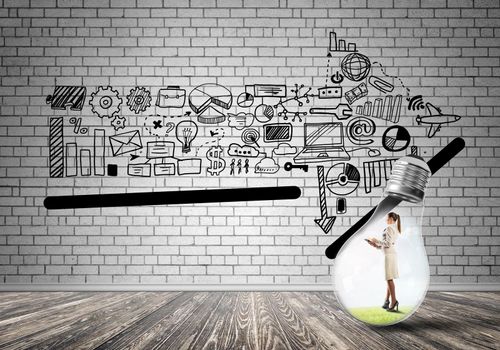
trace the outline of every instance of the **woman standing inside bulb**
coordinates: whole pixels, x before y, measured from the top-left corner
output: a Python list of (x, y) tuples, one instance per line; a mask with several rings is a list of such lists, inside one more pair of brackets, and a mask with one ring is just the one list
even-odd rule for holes
[[(385, 302), (382, 307), (391, 312), (398, 311), (399, 302), (397, 300), (394, 279), (399, 278), (397, 262), (397, 253), (395, 248), (395, 244), (399, 234), (401, 234), (401, 220), (399, 215), (394, 212), (390, 212), (387, 216), (386, 222), (388, 226), (384, 229), (382, 241), (375, 238), (371, 238), (367, 240), (370, 245), (378, 249), (383, 249), (385, 260), (385, 278), (387, 282), (387, 289)], [(391, 303), (389, 298), (391, 298)]]

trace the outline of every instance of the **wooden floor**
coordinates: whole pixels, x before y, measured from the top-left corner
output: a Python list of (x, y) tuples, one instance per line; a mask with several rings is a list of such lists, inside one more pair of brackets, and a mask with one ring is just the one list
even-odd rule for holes
[(215, 349), (441, 349), (498, 349), (500, 345), (500, 293), (429, 293), (421, 308), (410, 319), (391, 327), (369, 327), (353, 320), (339, 308), (333, 293), (322, 292), (81, 292), (0, 293), (0, 349), (42, 348), (47, 349)]

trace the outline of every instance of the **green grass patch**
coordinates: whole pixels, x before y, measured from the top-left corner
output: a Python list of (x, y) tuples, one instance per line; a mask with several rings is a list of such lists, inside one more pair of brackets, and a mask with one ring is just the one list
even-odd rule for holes
[(403, 319), (411, 312), (412, 308), (411, 307), (399, 306), (399, 312), (388, 312), (384, 309), (380, 307), (374, 307), (352, 308), (347, 310), (356, 318), (366, 323), (374, 325), (388, 325), (396, 323)]

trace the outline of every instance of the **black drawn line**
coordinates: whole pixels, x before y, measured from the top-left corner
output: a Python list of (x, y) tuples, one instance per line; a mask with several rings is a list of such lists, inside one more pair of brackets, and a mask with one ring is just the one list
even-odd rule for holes
[(353, 42), (348, 43), (343, 39), (338, 39), (337, 41), (337, 35), (335, 31), (331, 31), (329, 34), (329, 52), (357, 52), (356, 45), (356, 43), (351, 43)]
[(264, 104), (260, 104), (255, 108), (254, 113), (255, 118), (258, 122), (262, 123), (266, 123), (270, 121), (274, 116), (274, 108), (270, 105)]
[(309, 166), (306, 164), (296, 165), (290, 162), (286, 162), (284, 165), (284, 170), (287, 171), (292, 171), (292, 169), (300, 169), (304, 171), (304, 172), (308, 172)]
[(394, 89), (394, 85), (389, 82), (378, 77), (372, 75), (368, 80), (369, 84), (378, 90), (383, 93), (389, 93), (393, 91)]
[(210, 161), (210, 165), (207, 169), (207, 171), (210, 175), (215, 176), (213, 175), (219, 176), (221, 172), (225, 169), (226, 165), (226, 163), (224, 159), (223, 158), (223, 149), (219, 146), (213, 146), (208, 150), (206, 154), (206, 158)]
[(178, 159), (177, 165), (178, 169), (178, 175), (192, 175), (201, 174), (201, 166), (202, 160), (198, 158), (191, 158), (187, 159)]
[(45, 198), (44, 203), (45, 208), (52, 210), (60, 209), (79, 208), (110, 207), (136, 206), (149, 205), (178, 205), (183, 204), (206, 203), (246, 202), (253, 201), (284, 200), (292, 200), (301, 197), (301, 189), (296, 186), (284, 186), (282, 187), (258, 187), (223, 189), (191, 190), (148, 192), (123, 193), (82, 195), (72, 196), (50, 196)]
[(373, 64), (378, 66), (382, 73), (385, 77), (392, 78), (398, 80), (400, 84), (406, 91), (406, 96), (409, 97), (410, 95), (410, 90), (404, 83), (400, 77), (387, 74), (383, 66), (380, 62), (374, 61)]
[(275, 142), (279, 142), (290, 141), (292, 137), (292, 125), (288, 123), (280, 123), (276, 124), (268, 124), (264, 125), (264, 135), (263, 139), (265, 143)]
[(321, 99), (341, 99), (342, 97), (342, 87), (338, 86), (339, 87), (324, 86), (326, 87), (318, 88), (318, 98)]
[(112, 155), (116, 156), (136, 151), (143, 148), (142, 143), (140, 135), (138, 130), (131, 131), (109, 137), (109, 139), (112, 151)]
[(228, 150), (228, 155), (233, 157), (254, 158), (258, 157), (260, 153), (260, 151), (255, 148), (255, 147), (247, 145), (239, 145), (235, 143), (231, 143)]
[[(175, 123), (171, 121), (166, 121), (168, 117), (157, 114), (155, 115), (150, 115), (145, 118), (143, 125), (146, 130), (151, 136), (155, 136), (156, 138), (165, 137), (175, 128)], [(182, 117), (182, 114), (177, 116), (170, 116), (170, 118)]]
[(341, 162), (333, 165), (329, 170), (327, 174), (326, 181), (326, 186), (330, 192), (336, 195), (344, 196), (349, 194), (355, 191), (358, 187), (360, 183), (360, 174), (358, 170), (354, 165), (345, 162)]
[(185, 103), (186, 95), (186, 90), (182, 89), (178, 86), (168, 86), (164, 89), (160, 89), (158, 93), (156, 102), (156, 106), (162, 108), (180, 108), (184, 107)]
[(353, 81), (360, 81), (366, 78), (369, 74), (371, 69), (371, 65), (370, 61), (368, 57), (359, 53), (351, 53), (345, 56), (341, 62), (341, 69), (344, 76), (349, 79)]
[(304, 147), (294, 159), (295, 163), (323, 162), (337, 160), (349, 160), (350, 158), (344, 147), (343, 123), (339, 122), (334, 122), (330, 123), (304, 123)]
[(149, 163), (138, 163), (136, 164), (128, 164), (127, 169), (127, 173), (129, 176), (144, 177), (151, 177), (151, 164)]
[(90, 176), (91, 174), (91, 153), (90, 149), (80, 149), (80, 174), (83, 176)]
[(108, 176), (112, 176), (113, 177), (117, 176), (118, 172), (118, 168), (117, 164), (108, 164), (107, 167), (107, 172)]
[(294, 111), (290, 111), (286, 106), (289, 102), (293, 101), (297, 102), (298, 107), (302, 107), (304, 103), (303, 100), (305, 100), (305, 103), (310, 103), (310, 98), (316, 96), (310, 93), (312, 89), (310, 86), (304, 93), (303, 89), (306, 89), (302, 83), (301, 85), (295, 84), (295, 88), (290, 90), (294, 93), (294, 96), (284, 100), (282, 99), (273, 107), (277, 109), (279, 108), (283, 109), (277, 113), (277, 117), (283, 117), (284, 120), (287, 120), (291, 117), (293, 117), (292, 122), (297, 118), (299, 119), (299, 122), (302, 122), (302, 116), (306, 116), (308, 112)]
[(396, 152), (405, 150), (409, 146), (411, 139), (410, 135), (406, 128), (402, 127), (403, 126), (394, 125), (385, 130), (382, 137), (382, 144), (385, 150), (392, 152)]
[(297, 153), (297, 148), (290, 145), (291, 144), (285, 143), (279, 143), (277, 147), (273, 149), (272, 154), (274, 154), (280, 156), (293, 155)]
[(347, 136), (351, 143), (358, 145), (369, 145), (375, 141), (369, 137), (373, 136), (376, 130), (376, 126), (374, 121), (368, 118), (364, 117), (355, 117), (357, 118), (351, 119), (347, 125)]
[(123, 101), (119, 96), (119, 92), (111, 87), (109, 86), (105, 87), (99, 86), (97, 91), (92, 93), (89, 103), (91, 107), (92, 112), (96, 114), (98, 117), (102, 118), (106, 117), (111, 118), (115, 115), (120, 111), (120, 107)]
[(154, 141), (150, 142), (147, 142), (147, 148), (146, 159), (152, 159), (169, 158), (174, 157), (175, 147), (175, 143), (168, 141)]
[(119, 115), (115, 116), (111, 122), (111, 124), (113, 127), (115, 131), (118, 131), (120, 129), (124, 129), (125, 127), (126, 122), (126, 118), (122, 116), (117, 116)]
[(286, 97), (287, 93), (287, 89), (286, 85), (272, 84), (256, 84), (252, 85), (245, 85), (245, 92), (251, 94), (255, 97), (278, 97), (276, 98)]
[[(342, 74), (338, 71), (337, 70), (335, 74), (331, 76), (331, 82), (334, 84), (339, 85), (343, 82), (344, 78)], [(340, 94), (341, 95), (342, 95), (341, 91)]]
[(363, 163), (364, 186), (366, 193), (371, 193), (372, 189), (376, 187), (380, 187), (382, 183), (382, 179), (388, 180), (393, 164), (397, 159), (382, 159), (384, 160), (368, 161)]
[(51, 109), (56, 110), (66, 110), (67, 107), (70, 107), (70, 110), (77, 111), (81, 111), (84, 105), (86, 96), (86, 87), (82, 86), (56, 86), (52, 95), (48, 95), (46, 99), (46, 104), (51, 104)]
[(130, 154), (130, 161), (132, 161), (140, 157), (139, 155), (134, 154)]
[(462, 118), (458, 115), (448, 114), (443, 114), (440, 108), (435, 107), (435, 106), (428, 102), (426, 104), (426, 115), (421, 117), (419, 114), (416, 118), (417, 125), (429, 125), (427, 136), (428, 138), (432, 138), (437, 132), (441, 130), (442, 125), (456, 122)]
[(93, 167), (94, 171), (94, 175), (103, 176), (105, 175), (105, 129), (94, 129), (94, 154), (93, 152), (94, 162)]
[(416, 146), (411, 146), (410, 149), (410, 154), (414, 156), (419, 156), (419, 154), (418, 147)]
[(228, 118), (229, 126), (238, 130), (241, 130), (252, 125), (254, 120), (254, 115), (251, 113), (247, 113), (241, 112), (237, 114), (228, 113)]
[[(221, 111), (213, 107), (219, 107), (226, 110), (230, 108), (232, 104), (232, 94), (227, 88), (221, 85), (210, 83), (203, 84), (196, 87), (190, 92), (188, 101), (191, 108), (194, 112), (198, 114), (197, 121), (203, 124), (217, 124), (222, 122), (225, 120), (225, 116)], [(202, 115), (209, 107), (212, 115)]]
[(264, 153), (264, 158), (259, 161), (256, 165), (254, 171), (254, 173), (259, 174), (273, 174), (279, 171), (280, 167), (279, 164), (272, 158), (266, 156), (268, 155)]
[(177, 124), (176, 128), (176, 132), (175, 132), (177, 140), (181, 143), (182, 147), (182, 153), (189, 153), (191, 150), (191, 146), (193, 141), (196, 137), (198, 133), (198, 125), (194, 121), (190, 120), (183, 120)]
[(336, 216), (328, 216), (328, 210), (327, 205), (325, 184), (324, 175), (324, 166), (317, 166), (318, 187), (319, 193), (320, 208), (321, 214), (321, 218), (313, 220), (322, 230), (326, 234), (328, 234), (332, 228), (336, 219)]
[(424, 104), (422, 95), (418, 95), (414, 96), (410, 99), (406, 98), (409, 102), (408, 106), (408, 110), (415, 111), (425, 109), (425, 104)]
[(151, 106), (152, 97), (150, 91), (149, 91), (143, 87), (136, 87), (133, 89), (131, 89), (129, 95), (127, 95), (127, 105), (131, 111), (137, 114), (144, 112), (147, 108)]
[(69, 123), (74, 126), (73, 131), (76, 134), (87, 134), (88, 132), (88, 128), (84, 127), (81, 127), (82, 122), (82, 118), (80, 116), (79, 118), (75, 117), (71, 117), (69, 120)]
[(394, 123), (398, 123), (401, 115), (402, 95), (398, 95), (394, 96), (390, 95), (386, 95), (384, 99), (380, 98), (375, 99), (374, 103), (368, 101), (362, 106), (356, 106), (356, 114), (361, 115), (368, 117), (372, 117), (388, 121)]
[(225, 136), (225, 129), (223, 128), (217, 128), (213, 130), (210, 130), (210, 132), (212, 139), (211, 139), (203, 144), (197, 148), (195, 157), (199, 157), (198, 156), (200, 149), (202, 149), (212, 145), (218, 145), (220, 142)]
[(368, 90), (365, 83), (360, 83), (359, 85), (352, 89), (348, 91), (346, 91), (344, 95), (349, 104), (352, 104), (357, 100), (367, 96), (368, 94)]
[(243, 130), (241, 137), (242, 140), (245, 144), (250, 145), (254, 144), (258, 147), (260, 148), (258, 144), (257, 143), (260, 138), (260, 134), (256, 129), (252, 128), (248, 128)]
[(175, 164), (176, 163), (172, 162), (164, 163), (158, 163), (154, 165), (154, 175), (157, 176), (168, 176), (175, 175)]
[[(455, 138), (437, 154), (427, 162), (432, 174), (433, 175), (465, 148), (465, 141), (461, 138)], [(330, 259), (335, 259), (338, 253), (346, 242), (368, 222), (374, 213), (377, 207), (374, 207), (331, 244), (325, 251), (325, 255)], [(378, 205), (382, 206), (389, 211), (396, 207), (401, 201), (400, 199), (389, 196), (380, 202)]]
[(336, 203), (336, 213), (339, 214), (344, 214), (348, 211), (347, 210), (346, 198), (342, 197), (338, 197)]
[(316, 108), (311, 108), (308, 112), (312, 115), (324, 115), (335, 116), (337, 119), (342, 120), (348, 119), (352, 114), (352, 110), (349, 105), (348, 105), (344, 103), (340, 103), (336, 106), (338, 107)]
[(57, 178), (64, 177), (64, 162), (63, 129), (63, 117), (51, 117), (49, 127), (49, 173), (51, 178)]
[(65, 162), (66, 176), (68, 177), (72, 177), (77, 176), (78, 157), (77, 152), (77, 144), (75, 143), (66, 143)]
[(238, 96), (237, 101), (238, 106), (243, 108), (247, 108), (252, 106), (254, 102), (254, 97), (251, 93), (245, 92), (243, 92)]

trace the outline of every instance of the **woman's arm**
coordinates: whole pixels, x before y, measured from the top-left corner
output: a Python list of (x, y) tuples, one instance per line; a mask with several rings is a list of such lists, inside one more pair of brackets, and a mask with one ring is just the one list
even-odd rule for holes
[(381, 246), (385, 248), (389, 248), (394, 242), (394, 235), (395, 233), (392, 227), (387, 227), (386, 231), (385, 229), (385, 234), (384, 238), (380, 243)]

